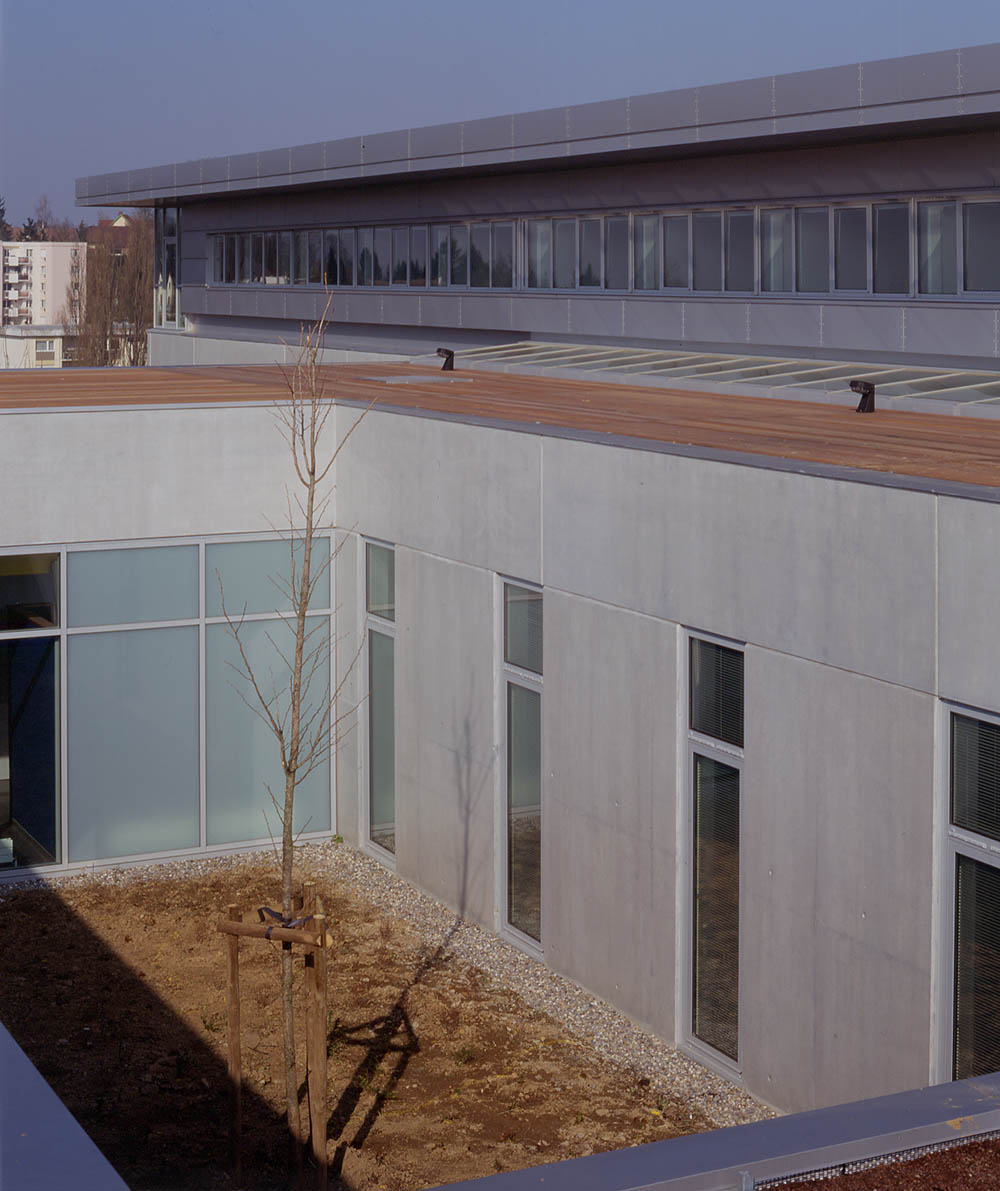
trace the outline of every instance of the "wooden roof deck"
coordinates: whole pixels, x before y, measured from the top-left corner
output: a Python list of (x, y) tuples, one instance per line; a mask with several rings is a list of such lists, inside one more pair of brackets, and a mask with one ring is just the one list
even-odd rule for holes
[[(843, 408), (825, 404), (475, 371), (441, 372), (437, 369), (406, 364), (348, 364), (323, 368), (327, 393), (347, 399), (468, 417), (484, 417), (530, 425), (551, 426), (850, 468), (1000, 488), (1000, 419), (979, 419), (885, 410), (860, 416), (846, 399)], [(0, 411), (186, 404), (274, 402), (288, 393), (278, 367), (212, 367), (0, 372)]]

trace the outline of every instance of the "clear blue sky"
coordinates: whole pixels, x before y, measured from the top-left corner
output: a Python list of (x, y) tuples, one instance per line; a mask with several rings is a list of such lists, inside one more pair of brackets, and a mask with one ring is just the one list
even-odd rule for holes
[(425, 0), (161, 0), (112, 5), (105, 0), (0, 0), (0, 186), (11, 222), (24, 220), (44, 192), (58, 216), (81, 217), (72, 205), (75, 176), (200, 157), (817, 67), (1000, 40), (1000, 4), (995, 0), (756, 0), (502, 0)]

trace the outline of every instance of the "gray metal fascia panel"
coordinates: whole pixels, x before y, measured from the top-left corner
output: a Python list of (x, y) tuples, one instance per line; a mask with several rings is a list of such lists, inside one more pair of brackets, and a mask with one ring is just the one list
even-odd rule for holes
[(231, 184), (238, 184), (242, 187), (246, 186), (248, 182), (256, 182), (258, 175), (258, 156), (256, 152), (233, 155), (229, 157), (228, 177)]
[(845, 110), (859, 106), (858, 65), (853, 64), (796, 72), (773, 77), (775, 117), (783, 117), (825, 111)]
[(402, 130), (365, 135), (362, 139), (363, 160), (366, 166), (373, 165), (387, 166), (391, 164), (398, 168), (400, 163), (409, 162), (410, 146), (409, 130)]
[(958, 89), (958, 51), (952, 50), (863, 63), (861, 73), (862, 100), (865, 106), (902, 103), (909, 103), (916, 100), (954, 96)]
[(567, 116), (565, 138), (571, 140), (586, 140), (605, 137), (623, 137), (628, 133), (630, 126), (630, 102), (626, 98), (574, 105), (566, 109)]
[(271, 178), (286, 184), (291, 181), (291, 149), (287, 148), (263, 151), (257, 154), (257, 174), (260, 179)]
[(463, 127), (468, 129), (459, 122), (412, 129), (410, 135), (410, 154), (411, 162), (415, 162), (442, 157), (446, 158), (460, 154), (463, 146)]
[(293, 147), (289, 150), (289, 172), (296, 176), (296, 182), (303, 180), (301, 175), (321, 171), (324, 166), (324, 142), (319, 142)]
[(363, 151), (364, 137), (357, 136), (324, 142), (324, 170), (334, 170), (344, 167), (350, 167), (352, 171), (359, 171), (364, 160)]
[(230, 175), (230, 160), (228, 156), (223, 157), (203, 158), (200, 162), (202, 180), (204, 185), (216, 185), (220, 183), (228, 183)]
[(968, 47), (957, 51), (960, 76), (960, 92), (965, 96), (970, 96), (980, 93), (995, 93), (1000, 77), (1000, 43)]
[(200, 159), (179, 163), (175, 167), (175, 185), (180, 188), (200, 187), (202, 182), (201, 167)]
[(514, 115), (514, 146), (518, 149), (541, 145), (560, 145), (566, 140), (567, 132), (568, 108), (558, 107)]
[(748, 120), (763, 119), (771, 120), (773, 113), (774, 80), (770, 77), (707, 86), (699, 89), (699, 124), (706, 126), (718, 124), (723, 126)]
[(459, 154), (463, 154), (501, 151), (506, 153), (508, 161), (515, 141), (517, 117), (501, 116), (481, 118), (466, 121), (459, 126), (459, 143), (454, 151)]
[(698, 87), (631, 97), (629, 101), (630, 125), (631, 132), (661, 132), (667, 129), (676, 130), (693, 128), (697, 122), (699, 95)]

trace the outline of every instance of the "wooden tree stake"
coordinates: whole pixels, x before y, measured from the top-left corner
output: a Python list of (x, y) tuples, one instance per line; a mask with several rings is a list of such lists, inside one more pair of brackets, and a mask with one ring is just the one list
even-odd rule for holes
[[(230, 1141), (234, 1188), (242, 1188), (241, 1136), (242, 1128), (242, 1080), (240, 1028), (239, 947), (239, 936), (230, 933), (227, 937), (228, 958), (228, 1065), (230, 1104)], [(231, 903), (228, 907), (228, 919), (239, 923), (241, 916), (238, 906)]]
[[(327, 1158), (327, 1039), (326, 1035), (327, 1013), (327, 973), (326, 924), (325, 915), (315, 915), (314, 926), (320, 944), (315, 950), (311, 949), (305, 954), (307, 1003), (306, 1008), (306, 1041), (311, 1142), (312, 1154), (316, 1169), (316, 1188), (325, 1191), (328, 1179)], [(310, 902), (307, 897), (304, 908), (309, 912)]]

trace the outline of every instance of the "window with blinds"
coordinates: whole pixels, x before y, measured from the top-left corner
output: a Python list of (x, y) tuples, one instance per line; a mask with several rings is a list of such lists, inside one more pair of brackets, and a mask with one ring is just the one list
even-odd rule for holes
[(737, 768), (696, 753), (694, 757), (694, 841), (692, 1030), (695, 1035), (736, 1062), (738, 1058), (739, 961), (740, 773)]
[(741, 748), (744, 742), (743, 705), (743, 654), (739, 651), (693, 637), (690, 641), (690, 728), (694, 731)]
[(1000, 1069), (1000, 869), (959, 854), (956, 859), (954, 1014), (954, 1079), (980, 1076)]
[(953, 713), (951, 720), (951, 820), (957, 826), (983, 835), (1000, 841), (1000, 725)]

